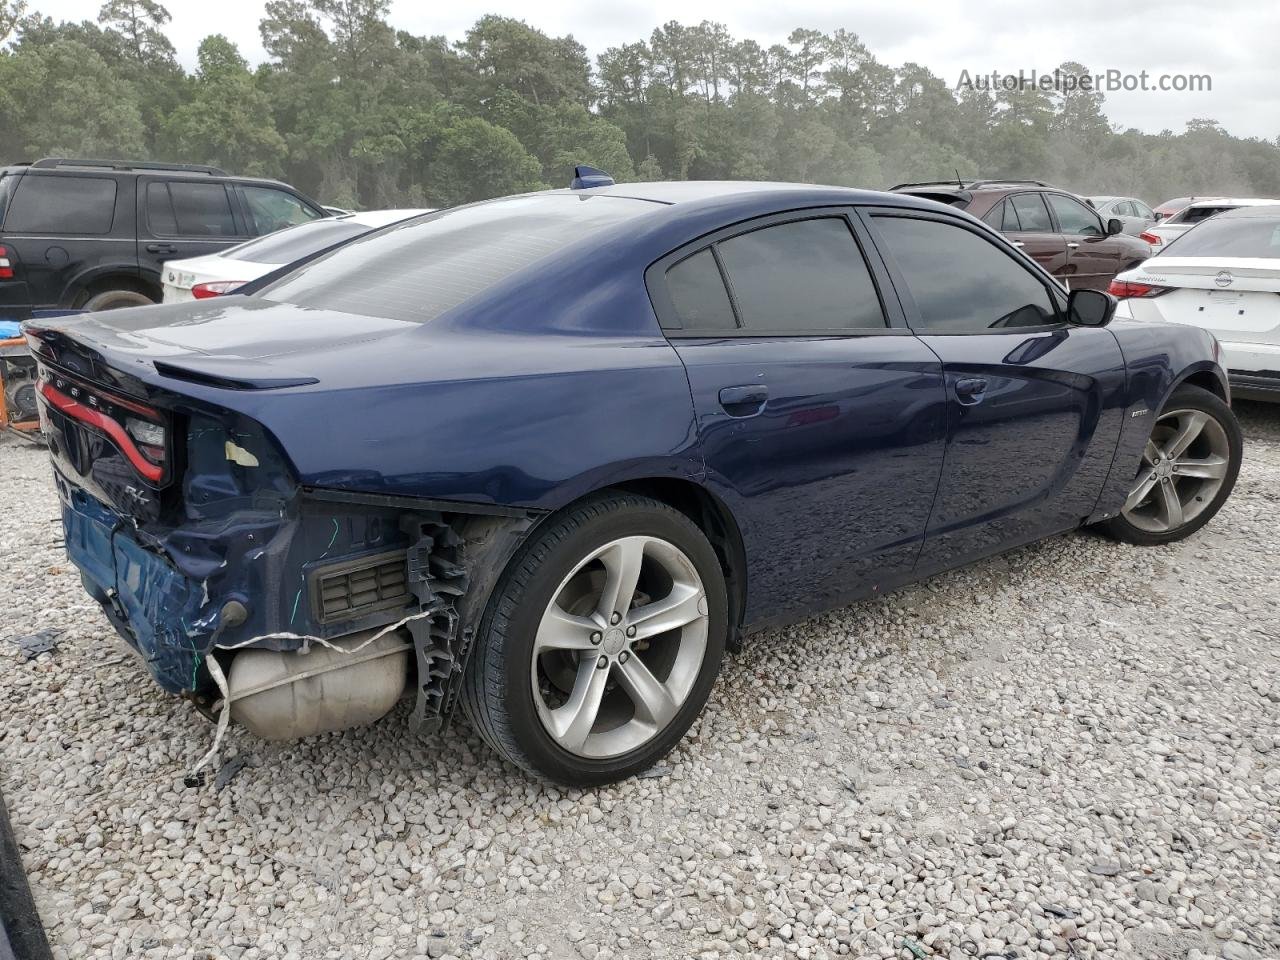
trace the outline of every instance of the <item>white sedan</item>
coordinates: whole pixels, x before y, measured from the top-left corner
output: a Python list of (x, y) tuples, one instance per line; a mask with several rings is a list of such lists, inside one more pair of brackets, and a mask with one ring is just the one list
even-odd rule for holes
[(204, 299), (232, 292), (247, 283), (295, 261), (379, 228), (428, 213), (432, 209), (391, 209), (355, 213), (315, 220), (257, 238), (210, 255), (166, 262), (162, 269), (163, 303), (169, 303)]
[(1278, 204), (1280, 200), (1264, 198), (1229, 198), (1217, 197), (1194, 200), (1178, 211), (1144, 230), (1139, 236), (1157, 251), (1198, 224), (1212, 217), (1230, 210), (1251, 206), (1268, 206)]
[(1110, 292), (1121, 299), (1116, 316), (1189, 325), (1209, 329), (1219, 340), (1234, 397), (1280, 402), (1280, 206), (1246, 206), (1218, 214), (1175, 239), (1135, 269), (1120, 273), (1111, 283)]

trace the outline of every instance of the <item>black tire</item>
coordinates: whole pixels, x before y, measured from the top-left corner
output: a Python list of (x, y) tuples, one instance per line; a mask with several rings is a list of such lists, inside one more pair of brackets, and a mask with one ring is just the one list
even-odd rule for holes
[(100, 291), (88, 299), (83, 305), (83, 309), (92, 312), (125, 308), (139, 306), (151, 305), (156, 302), (144, 294), (134, 290), (124, 289)]
[[(590, 498), (543, 522), (509, 564), (491, 598), (467, 667), (461, 694), (462, 706), (479, 733), (499, 754), (525, 771), (568, 786), (586, 787), (622, 780), (650, 767), (677, 744), (702, 711), (719, 671), (727, 636), (727, 598), (724, 575), (714, 551), (703, 532), (683, 514), (657, 500), (630, 494), (607, 494)], [(702, 664), (687, 698), (667, 726), (642, 745), (623, 755), (602, 759), (579, 756), (564, 749), (544, 727), (535, 704), (532, 680), (534, 640), (539, 622), (561, 583), (580, 561), (605, 544), (624, 536), (658, 536), (679, 548), (694, 565), (707, 597), (708, 634)]]
[(1131, 522), (1122, 513), (1097, 525), (1099, 530), (1122, 542), (1143, 546), (1152, 546), (1176, 542), (1194, 534), (1215, 516), (1230, 495), (1237, 479), (1243, 453), (1243, 437), (1238, 421), (1230, 407), (1213, 393), (1195, 386), (1183, 385), (1175, 390), (1168, 399), (1161, 413), (1152, 418), (1155, 422), (1164, 412), (1185, 409), (1203, 412), (1216, 420), (1225, 433), (1229, 449), (1227, 472), (1220, 487), (1208, 505), (1192, 519), (1169, 531), (1158, 533), (1143, 529)]

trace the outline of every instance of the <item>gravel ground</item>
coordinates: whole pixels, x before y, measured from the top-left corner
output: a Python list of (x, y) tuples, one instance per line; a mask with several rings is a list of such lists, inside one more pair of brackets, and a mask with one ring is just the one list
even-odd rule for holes
[[(1238, 489), (1219, 518), (1189, 543), (1142, 551), (1086, 534), (1066, 535), (889, 596), (754, 638), (749, 650), (728, 662), (705, 716), (667, 762), (643, 778), (598, 791), (567, 791), (531, 781), (498, 761), (461, 720), (443, 740), (420, 740), (405, 732), (406, 705), (372, 728), (295, 744), (267, 745), (234, 728), (223, 751), (248, 763), (229, 784), (184, 788), (183, 771), (210, 745), (211, 726), (148, 680), (81, 589), (56, 542), (55, 500), (43, 452), (0, 440), (0, 780), (57, 957), (181, 958), (421, 957), (992, 957), (1255, 958), (1280, 956), (1280, 512), (1280, 409), (1242, 404), (1248, 442)], [(56, 631), (58, 650), (26, 664), (9, 640), (44, 627)]]

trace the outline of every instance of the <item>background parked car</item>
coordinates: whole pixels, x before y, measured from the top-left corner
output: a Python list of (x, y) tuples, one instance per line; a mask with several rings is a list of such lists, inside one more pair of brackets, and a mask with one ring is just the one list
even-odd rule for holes
[(1181, 197), (1168, 200), (1156, 206), (1153, 211), (1158, 222), (1178, 212), (1197, 199), (1210, 199), (1203, 197), (1199, 198), (1194, 197)]
[(1070, 288), (1106, 289), (1115, 274), (1136, 265), (1151, 255), (1147, 242), (1122, 234), (1123, 225), (1116, 217), (1105, 220), (1080, 197), (1037, 180), (980, 180), (900, 184), (892, 190), (941, 202), (963, 209), (1009, 236), (1014, 243)]
[(1279, 200), (1262, 198), (1230, 198), (1216, 197), (1193, 201), (1177, 212), (1167, 217), (1141, 234), (1141, 238), (1157, 249), (1186, 232), (1193, 226), (1218, 214), (1246, 206), (1261, 206), (1278, 204)]
[(1123, 232), (1130, 235), (1137, 236), (1150, 226), (1157, 222), (1155, 212), (1140, 199), (1129, 197), (1103, 196), (1089, 197), (1090, 203), (1103, 219), (1115, 218), (1120, 220), (1124, 226)]
[(1165, 246), (1159, 254), (1134, 270), (1120, 274), (1112, 284), (1109, 292), (1122, 299), (1116, 315), (1182, 324), (1209, 330), (1218, 338), (1234, 397), (1280, 402), (1280, 205), (1239, 207), (1205, 220)]
[(161, 298), (161, 268), (171, 258), (212, 253), (259, 235), (326, 216), (319, 205), (283, 182), (230, 176), (218, 168), (200, 165), (46, 158), (30, 164), (0, 168), (0, 260), (8, 261), (0, 269), (0, 313), (21, 318), (40, 308), (80, 308), (98, 310), (158, 302)]
[(286, 265), (381, 227), (431, 212), (429, 208), (368, 211), (315, 220), (279, 231), (206, 256), (170, 261), (165, 264), (163, 279), (163, 303), (213, 297), (232, 292), (246, 283)]

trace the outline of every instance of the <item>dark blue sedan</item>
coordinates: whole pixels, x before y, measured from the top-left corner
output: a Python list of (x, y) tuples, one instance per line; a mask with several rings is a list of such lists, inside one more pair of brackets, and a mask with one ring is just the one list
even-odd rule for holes
[(1215, 339), (1199, 329), (1111, 320), (1114, 301), (1095, 290), (1069, 292), (996, 232), (960, 211), (902, 195), (800, 185), (737, 183), (611, 184), (583, 169), (581, 188), (500, 199), (425, 216), (378, 231), (257, 283), (246, 295), (28, 324), (70, 553), (89, 591), (162, 686), (265, 737), (304, 736), (375, 720), (411, 691), (418, 728), (441, 728), (459, 703), (496, 751), (525, 769), (571, 785), (607, 782), (642, 770), (671, 749), (702, 710), (725, 653), (749, 634), (1086, 524), (1135, 544), (1163, 544), (1190, 535), (1217, 513), (1236, 480), (1242, 445)]

